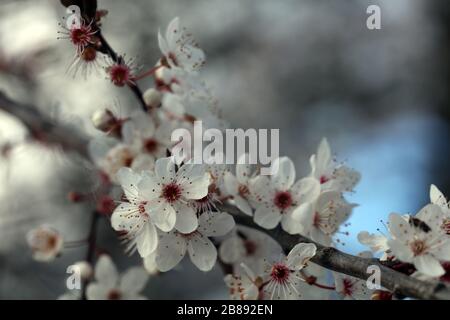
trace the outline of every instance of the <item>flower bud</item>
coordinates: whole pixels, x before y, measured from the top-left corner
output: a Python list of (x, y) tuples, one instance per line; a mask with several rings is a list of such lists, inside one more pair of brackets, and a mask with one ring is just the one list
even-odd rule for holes
[(153, 88), (149, 88), (151, 89), (146, 90), (143, 95), (143, 98), (146, 104), (149, 108), (155, 108), (159, 107), (161, 103), (162, 95), (160, 92)]
[(118, 121), (117, 119), (112, 112), (108, 109), (101, 109), (103, 110), (98, 110), (92, 115), (91, 119), (95, 128), (104, 132), (109, 132), (116, 125)]

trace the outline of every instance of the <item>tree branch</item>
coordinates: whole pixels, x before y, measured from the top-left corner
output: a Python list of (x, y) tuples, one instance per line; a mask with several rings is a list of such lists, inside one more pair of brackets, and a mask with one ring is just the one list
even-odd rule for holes
[(369, 266), (376, 266), (380, 268), (381, 274), (381, 285), (392, 292), (409, 297), (421, 299), (429, 299), (450, 300), (450, 288), (439, 282), (434, 283), (421, 281), (401, 273), (385, 266), (377, 259), (371, 259), (363, 258), (347, 254), (331, 247), (325, 247), (301, 235), (291, 235), (285, 232), (279, 227), (272, 230), (266, 230), (256, 225), (253, 221), (252, 217), (247, 216), (234, 206), (227, 204), (218, 205), (218, 209), (229, 213), (233, 215), (237, 224), (239, 224), (256, 229), (274, 238), (282, 247), (286, 254), (297, 244), (301, 242), (314, 243), (317, 248), (317, 252), (311, 261), (327, 269), (365, 280), (371, 275), (366, 272)]
[(32, 138), (44, 144), (60, 147), (65, 151), (74, 151), (89, 160), (88, 150), (87, 152), (88, 139), (84, 134), (57, 124), (46, 115), (39, 111), (36, 107), (29, 105), (16, 102), (10, 99), (0, 91), (0, 109), (18, 118), (29, 130)]
[[(217, 208), (233, 215), (237, 224), (245, 225), (265, 233), (273, 238), (282, 246), (283, 250), (287, 253), (299, 242), (315, 243), (318, 250), (312, 261), (324, 268), (365, 280), (371, 275), (366, 272), (369, 266), (374, 265), (379, 267), (381, 271), (381, 285), (390, 291), (409, 297), (423, 299), (433, 299), (450, 300), (450, 288), (441, 283), (435, 282), (434, 283), (421, 281), (394, 270), (384, 265), (377, 259), (367, 259), (354, 256), (344, 253), (334, 248), (322, 246), (301, 235), (290, 235), (278, 228), (271, 230), (264, 229), (256, 225), (251, 217), (247, 216), (234, 206), (227, 204), (218, 204)], [(69, 129), (54, 123), (35, 108), (31, 106), (14, 102), (0, 92), (0, 108), (15, 116), (25, 124), (33, 134), (33, 137), (45, 137), (45, 142), (60, 146), (66, 151), (75, 151), (87, 159), (87, 139), (82, 135)]]

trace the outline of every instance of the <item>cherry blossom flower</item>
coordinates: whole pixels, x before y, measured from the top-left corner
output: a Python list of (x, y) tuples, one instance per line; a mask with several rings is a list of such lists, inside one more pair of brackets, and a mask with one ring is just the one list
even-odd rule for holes
[(388, 242), (393, 255), (398, 259), (404, 262), (412, 263), (420, 273), (433, 277), (442, 276), (445, 272), (439, 261), (450, 261), (450, 240), (446, 235), (441, 228), (438, 217), (442, 216), (442, 212), (439, 206), (434, 204), (429, 204), (422, 209), (417, 215), (418, 219), (410, 217), (408, 222), (404, 217), (397, 214), (391, 214), (389, 218), (389, 227), (392, 237)]
[(431, 185), (430, 190), (430, 199), (431, 203), (438, 205), (441, 209), (442, 211), (442, 215), (437, 217), (441, 219), (439, 219), (438, 223), (444, 232), (448, 235), (450, 235), (450, 206), (444, 195), (441, 192), (435, 185)]
[(301, 295), (298, 289), (298, 285), (303, 279), (300, 272), (306, 265), (309, 260), (316, 254), (316, 246), (313, 244), (299, 243), (289, 252), (288, 256), (272, 263), (267, 266), (263, 277), (264, 283), (264, 287), (263, 291), (266, 298), (273, 299), (298, 299)]
[(319, 181), (323, 190), (340, 191), (352, 191), (354, 187), (360, 180), (360, 174), (356, 171), (342, 164), (338, 164), (332, 159), (331, 150), (327, 140), (324, 138), (319, 145), (317, 153), (312, 155), (310, 159), (311, 169), (312, 167), (311, 176)]
[(159, 273), (158, 266), (157, 268), (156, 261), (156, 249), (155, 251), (143, 258), (143, 264), (145, 269), (148, 273), (150, 275), (155, 275)]
[(91, 282), (86, 289), (86, 295), (89, 300), (145, 300), (148, 299), (139, 293), (144, 289), (149, 277), (146, 271), (140, 267), (135, 267), (129, 268), (124, 274), (119, 274), (110, 257), (106, 255), (101, 255), (95, 267), (95, 282)]
[(301, 179), (294, 184), (295, 178), (295, 169), (291, 159), (284, 157), (274, 161), (274, 166), (280, 168), (277, 172), (269, 178), (265, 176), (259, 176), (253, 179), (250, 190), (257, 200), (256, 210), (254, 214), (254, 221), (259, 225), (267, 229), (273, 229), (281, 222), (282, 228), (287, 232), (293, 234), (299, 232), (300, 224), (292, 217), (302, 214), (298, 211), (309, 210), (310, 202), (314, 201), (318, 196), (320, 192), (320, 183), (315, 179), (310, 177)]
[(64, 244), (63, 238), (58, 231), (51, 227), (47, 225), (43, 225), (31, 230), (27, 233), (26, 237), (28, 244), (32, 251), (32, 256), (36, 261), (47, 262), (54, 260), (60, 253), (63, 248)]
[(219, 257), (224, 263), (232, 265), (236, 269), (243, 263), (256, 273), (260, 274), (264, 271), (264, 266), (263, 262), (266, 258), (271, 260), (281, 255), (283, 251), (280, 245), (273, 239), (267, 235), (257, 230), (242, 226), (237, 226), (236, 228), (229, 237), (223, 240), (219, 248)]
[(347, 300), (370, 300), (372, 295), (373, 291), (368, 289), (366, 281), (350, 276), (341, 273), (333, 272), (333, 274), (335, 281), (335, 289), (341, 298)]
[(215, 246), (207, 237), (216, 237), (225, 235), (233, 229), (235, 225), (234, 220), (228, 213), (222, 212), (214, 212), (212, 213), (204, 213), (199, 218), (199, 224), (197, 229), (189, 233), (182, 233), (176, 230), (166, 233), (160, 233), (159, 245), (157, 250), (156, 261), (159, 270), (163, 272), (169, 271), (179, 263), (188, 251), (191, 262), (195, 265), (202, 271), (208, 271), (212, 269), (216, 261), (217, 253)]
[(243, 212), (251, 217), (253, 215), (253, 211), (250, 202), (254, 201), (251, 194), (250, 189), (250, 183), (251, 179), (255, 177), (256, 171), (254, 165), (249, 164), (249, 154), (244, 154), (238, 159), (236, 167), (236, 177), (230, 172), (225, 173), (224, 180), (224, 186), (226, 191), (232, 198), (233, 203)]
[(168, 26), (164, 38), (159, 31), (158, 34), (159, 47), (164, 56), (163, 59), (163, 64), (173, 67), (179, 67), (189, 71), (195, 71), (203, 65), (205, 61), (205, 57), (204, 52), (200, 49), (190, 33), (183, 27), (180, 24), (179, 18), (177, 17), (170, 22)]
[(382, 252), (386, 252), (389, 250), (388, 239), (387, 237), (383, 235), (371, 234), (367, 231), (363, 231), (358, 234), (357, 238), (360, 243), (367, 246), (371, 249), (373, 253)]
[(293, 214), (294, 218), (300, 225), (300, 233), (323, 245), (329, 246), (332, 241), (332, 236), (336, 233), (340, 226), (350, 215), (352, 210), (355, 205), (347, 203), (340, 193), (334, 191), (322, 192), (315, 202), (309, 205), (304, 207), (304, 210), (298, 210)]
[[(187, 163), (178, 168), (176, 165), (173, 157), (158, 159), (155, 164), (155, 174), (149, 175), (143, 181), (140, 187), (147, 195), (147, 199), (151, 204), (151, 211), (156, 223), (164, 224), (171, 220), (170, 226), (174, 223), (177, 230), (183, 233), (190, 233), (196, 230), (198, 226), (198, 219), (195, 211), (189, 203), (190, 200), (196, 200), (204, 198), (208, 193), (208, 189), (210, 182), (210, 176), (205, 171), (202, 165)], [(160, 227), (164, 232), (169, 230)]]
[(234, 300), (257, 300), (263, 298), (263, 293), (261, 289), (263, 285), (263, 279), (260, 277), (255, 275), (252, 270), (243, 263), (240, 265), (243, 270), (240, 274), (229, 274), (224, 277), (224, 281), (229, 289), (230, 298)]
[(71, 64), (70, 64), (68, 68), (68, 72), (72, 73), (75, 78), (80, 73), (82, 78), (86, 79), (91, 73), (98, 72), (100, 65), (97, 51), (94, 47), (90, 46), (84, 49), (81, 53), (77, 53)]
[(127, 250), (133, 251), (136, 248), (141, 257), (146, 257), (156, 249), (158, 241), (158, 237), (155, 224), (161, 229), (168, 231), (172, 229), (175, 223), (175, 215), (168, 216), (166, 221), (155, 219), (150, 209), (152, 205), (149, 200), (153, 195), (146, 190), (139, 187), (146, 182), (147, 173), (139, 175), (128, 168), (121, 168), (117, 174), (118, 180), (122, 187), (127, 201), (119, 204), (111, 216), (111, 225), (117, 231), (121, 231), (125, 232), (124, 239), (129, 243)]
[(135, 77), (136, 73), (139, 69), (134, 58), (126, 59), (125, 56), (120, 56), (117, 61), (111, 60), (109, 57), (107, 60), (107, 65), (105, 69), (110, 80), (115, 86), (122, 87), (126, 85), (134, 85)]

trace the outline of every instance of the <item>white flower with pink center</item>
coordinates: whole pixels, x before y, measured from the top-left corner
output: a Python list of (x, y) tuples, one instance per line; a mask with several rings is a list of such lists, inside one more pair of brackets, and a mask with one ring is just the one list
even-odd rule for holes
[(387, 242), (394, 256), (401, 261), (414, 264), (415, 268), (424, 275), (432, 277), (438, 277), (444, 275), (445, 271), (440, 262), (450, 261), (450, 239), (441, 228), (438, 217), (442, 215), (441, 208), (437, 205), (433, 204), (429, 204), (422, 209), (415, 217), (411, 217), (407, 220), (403, 217), (397, 214), (391, 214), (389, 218), (389, 228), (392, 238)]
[(266, 176), (259, 176), (251, 180), (250, 191), (255, 196), (256, 202), (256, 210), (254, 214), (254, 219), (257, 224), (267, 229), (273, 229), (281, 222), (282, 228), (287, 232), (292, 234), (300, 232), (300, 224), (293, 217), (300, 214), (300, 211), (307, 210), (311, 203), (320, 195), (320, 183), (315, 179), (310, 177), (301, 179), (295, 183), (295, 168), (291, 160), (285, 156), (274, 161), (274, 165), (279, 170), (269, 178)]
[(95, 280), (89, 284), (86, 290), (86, 297), (90, 300), (145, 300), (148, 299), (139, 293), (144, 289), (149, 277), (148, 273), (141, 267), (132, 267), (122, 274), (118, 272), (110, 257), (106, 255), (101, 255), (99, 258), (95, 268)]
[(164, 37), (158, 32), (159, 47), (164, 56), (162, 63), (172, 67), (179, 67), (187, 71), (194, 71), (200, 68), (205, 62), (205, 53), (199, 48), (192, 35), (183, 27), (180, 24), (179, 18), (175, 17), (169, 24)]
[(237, 268), (243, 263), (258, 274), (262, 273), (264, 266), (262, 262), (267, 258), (272, 259), (280, 256), (283, 252), (281, 246), (274, 239), (263, 233), (257, 230), (239, 225), (233, 231), (229, 237), (222, 241), (219, 250), (219, 258), (225, 263)]
[(304, 281), (300, 271), (305, 267), (307, 263), (316, 253), (317, 247), (313, 244), (299, 243), (290, 251), (287, 257), (267, 265), (263, 278), (263, 290), (265, 299), (275, 299), (279, 300), (294, 299), (298, 299), (301, 295), (298, 288), (301, 281)]
[(159, 270), (163, 272), (168, 271), (177, 266), (188, 251), (191, 262), (195, 265), (202, 271), (208, 271), (212, 269), (217, 259), (217, 251), (214, 245), (207, 237), (215, 237), (224, 236), (234, 228), (235, 224), (232, 216), (224, 212), (213, 212), (200, 215), (198, 228), (189, 233), (183, 233), (176, 230), (166, 233), (160, 233), (160, 237), (156, 257), (156, 264)]
[(373, 291), (368, 289), (366, 281), (350, 276), (344, 274), (333, 272), (333, 274), (335, 281), (335, 289), (341, 298), (347, 300), (370, 300), (372, 295)]
[[(173, 157), (158, 159), (155, 164), (155, 173), (147, 176), (143, 179), (139, 189), (145, 194), (150, 204), (149, 209), (155, 222), (161, 230), (165, 232), (170, 231), (174, 226), (179, 232), (188, 233), (195, 231), (198, 226), (197, 214), (190, 202), (190, 201), (202, 199), (207, 196), (210, 183), (210, 176), (202, 165), (187, 163), (178, 168)], [(162, 225), (166, 225), (163, 229)]]
[(226, 172), (224, 178), (224, 185), (226, 193), (231, 196), (234, 203), (241, 211), (248, 215), (252, 216), (253, 212), (251, 204), (254, 200), (252, 199), (252, 195), (250, 191), (250, 181), (256, 175), (255, 165), (249, 164), (249, 155), (244, 153), (238, 160), (236, 167), (236, 175), (234, 175), (230, 172)]
[(437, 223), (439, 224), (441, 229), (448, 235), (450, 236), (450, 208), (449, 203), (445, 197), (442, 193), (435, 185), (431, 185), (430, 190), (430, 199), (431, 203), (438, 205), (441, 209), (442, 210), (442, 214), (443, 215), (435, 217), (438, 219)]
[(159, 228), (167, 231), (174, 227), (175, 217), (168, 217), (168, 221), (163, 221), (153, 218), (150, 209), (151, 205), (148, 198), (153, 195), (140, 187), (145, 180), (149, 173), (138, 174), (128, 168), (121, 168), (117, 174), (117, 178), (124, 192), (126, 200), (118, 205), (111, 216), (111, 223), (113, 228), (117, 231), (124, 233), (123, 237), (128, 244), (127, 250), (133, 252), (136, 248), (141, 257), (145, 257), (152, 253), (156, 249), (158, 241), (158, 237), (155, 225)]
[(294, 218), (300, 225), (300, 233), (321, 244), (327, 246), (331, 244), (333, 235), (337, 232), (341, 224), (346, 221), (355, 205), (348, 203), (342, 196), (340, 192), (328, 191), (320, 194), (316, 201), (304, 207), (303, 210), (297, 210), (294, 214)]
[(63, 238), (59, 232), (53, 228), (47, 225), (43, 225), (29, 231), (26, 237), (28, 244), (32, 251), (32, 256), (36, 261), (47, 262), (55, 259), (60, 253), (63, 248), (64, 244)]
[(338, 163), (333, 159), (328, 141), (324, 138), (319, 145), (317, 153), (312, 155), (310, 159), (311, 168), (312, 170), (310, 175), (315, 178), (320, 182), (322, 190), (327, 191), (352, 191), (354, 187), (359, 181), (361, 177), (360, 173), (344, 165)]
[(240, 266), (242, 272), (234, 274), (229, 274), (224, 277), (224, 281), (229, 289), (229, 294), (231, 299), (236, 300), (257, 300), (263, 298), (263, 294), (261, 288), (263, 284), (263, 280), (260, 276), (256, 276), (254, 272), (246, 265), (243, 262)]

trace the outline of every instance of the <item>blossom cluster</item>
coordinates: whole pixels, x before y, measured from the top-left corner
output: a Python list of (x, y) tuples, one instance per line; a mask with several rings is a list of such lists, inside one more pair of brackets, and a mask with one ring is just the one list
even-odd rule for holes
[[(147, 272), (135, 267), (121, 276), (108, 256), (100, 256), (95, 269), (95, 278), (86, 289), (86, 297), (90, 299), (142, 299), (140, 293), (151, 274), (172, 270), (187, 256), (200, 271), (210, 271), (218, 262), (230, 268), (224, 280), (233, 299), (278, 299), (329, 298), (334, 294), (342, 298), (365, 299), (373, 297), (374, 292), (368, 289), (365, 281), (334, 272), (334, 285), (328, 285), (327, 270), (313, 263), (319, 246), (336, 246), (355, 205), (344, 198), (353, 191), (360, 178), (360, 174), (334, 158), (327, 140), (323, 139), (310, 159), (310, 172), (299, 180), (293, 161), (287, 157), (279, 157), (271, 164), (276, 169), (271, 176), (261, 175), (261, 166), (249, 164), (249, 154), (241, 154), (234, 168), (221, 164), (197, 164), (188, 157), (180, 161), (171, 155), (178, 142), (170, 139), (172, 130), (179, 128), (192, 130), (194, 120), (202, 120), (206, 126), (222, 130), (226, 127), (210, 89), (200, 76), (200, 71), (205, 62), (205, 55), (177, 17), (169, 23), (165, 33), (157, 33), (161, 56), (147, 75), (153, 76), (155, 85), (142, 95), (148, 111), (137, 111), (121, 118), (108, 109), (96, 111), (92, 118), (93, 124), (102, 134), (91, 141), (88, 148), (92, 160), (102, 177), (103, 199), (112, 199), (120, 188), (116, 203), (107, 202), (96, 211), (109, 216), (111, 225), (123, 242), (127, 253), (138, 253)], [(450, 261), (450, 208), (442, 194), (432, 185), (431, 202), (414, 217), (391, 214), (389, 223), (390, 238), (365, 232), (359, 234), (359, 240), (376, 252), (383, 251), (383, 259), (411, 263), (417, 270), (413, 277), (437, 278), (446, 274), (442, 262)], [(53, 228), (45, 226), (29, 233), (28, 240), (37, 260), (51, 260), (65, 247), (61, 237)], [(80, 59), (89, 54), (89, 49), (99, 47), (98, 29), (84, 22), (66, 31)], [(106, 70), (113, 84), (123, 86), (140, 80), (129, 62), (120, 56)], [(257, 228), (268, 230), (278, 228), (280, 232), (308, 237), (313, 243), (298, 243), (287, 254), (277, 242)], [(224, 211), (224, 203), (232, 205), (251, 218), (258, 228), (237, 225), (232, 214)], [(364, 252), (362, 256), (369, 257), (372, 253)]]

